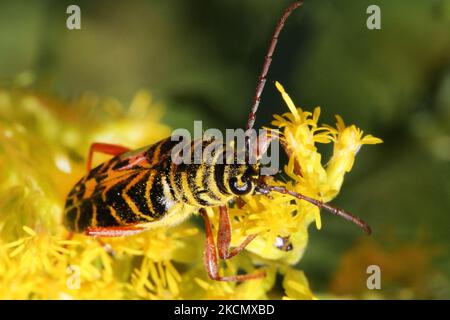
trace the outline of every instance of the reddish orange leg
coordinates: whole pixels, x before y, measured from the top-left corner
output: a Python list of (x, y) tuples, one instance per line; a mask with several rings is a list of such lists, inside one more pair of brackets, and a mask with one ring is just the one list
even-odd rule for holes
[(109, 254), (113, 257), (117, 256), (114, 250), (109, 244), (102, 241), (99, 237), (113, 237), (128, 236), (140, 233), (146, 230), (140, 227), (133, 226), (132, 224), (128, 226), (106, 227), (88, 227), (85, 232), (85, 235), (92, 236), (96, 238), (99, 243), (105, 250)]
[(265, 276), (265, 272), (260, 272), (253, 274), (240, 275), (226, 276), (220, 276), (218, 272), (218, 266), (216, 248), (212, 231), (211, 223), (205, 209), (200, 209), (200, 213), (205, 221), (205, 225), (206, 235), (204, 257), (204, 264), (210, 278), (214, 280), (221, 281), (245, 281), (247, 280), (261, 278)]
[(99, 152), (114, 156), (126, 152), (130, 151), (130, 149), (119, 145), (110, 144), (106, 143), (95, 143), (91, 144), (88, 156), (87, 163), (87, 172), (91, 171), (93, 153), (95, 152)]
[(231, 232), (231, 227), (227, 207), (225, 206), (219, 206), (219, 227), (217, 239), (217, 246), (220, 259), (227, 259), (231, 258), (236, 255), (244, 249), (257, 235), (255, 234), (247, 236), (243, 242), (239, 246), (234, 248), (230, 252)]
[(88, 227), (85, 232), (85, 234), (89, 236), (100, 237), (114, 237), (129, 236), (140, 233), (146, 230), (142, 227), (138, 227), (134, 225), (128, 225), (126, 226), (103, 227)]

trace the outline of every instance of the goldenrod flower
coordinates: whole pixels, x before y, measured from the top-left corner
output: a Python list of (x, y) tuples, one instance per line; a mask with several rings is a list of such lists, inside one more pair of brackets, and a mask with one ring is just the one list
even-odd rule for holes
[[(320, 107), (316, 107), (313, 113), (303, 111), (301, 108), (296, 108), (291, 99), (280, 84), (276, 81), (276, 85), (291, 112), (281, 116), (275, 115), (275, 120), (271, 123), (282, 129), (281, 139), (289, 156), (289, 162), (285, 169), (286, 174), (295, 182), (291, 186), (298, 192), (325, 202), (332, 200), (339, 193), (345, 174), (351, 170), (356, 155), (363, 144), (373, 144), (382, 143), (381, 139), (369, 135), (363, 136), (363, 132), (354, 125), (346, 127), (341, 117), (336, 115), (337, 121), (336, 128), (326, 125), (320, 126), (318, 122), (320, 114)], [(329, 143), (334, 141), (333, 155), (327, 164), (323, 164), (322, 156), (317, 149), (316, 143)], [(319, 211), (312, 209), (316, 222), (317, 228), (320, 229), (321, 225)]]
[[(290, 111), (281, 116), (274, 115), (275, 119), (272, 123), (280, 138), (282, 145), (289, 157), (288, 163), (284, 168), (284, 172), (290, 180), (286, 181), (279, 181), (271, 180), (270, 184), (280, 185), (286, 188), (325, 202), (329, 201), (337, 195), (342, 185), (345, 173), (350, 171), (357, 153), (363, 144), (379, 144), (381, 140), (370, 135), (363, 136), (363, 132), (354, 125), (346, 127), (341, 117), (337, 116), (338, 121), (335, 128), (325, 125), (319, 125), (320, 107), (315, 108), (313, 113), (305, 111), (295, 106), (293, 101), (277, 81), (276, 86), (280, 92)], [(239, 245), (247, 235), (258, 234), (257, 238), (247, 247), (249, 251), (265, 259), (280, 261), (290, 264), (296, 264), (302, 256), (307, 244), (308, 238), (307, 226), (315, 220), (317, 228), (321, 229), (320, 211), (317, 207), (307, 202), (292, 198), (292, 196), (272, 193), (269, 198), (265, 195), (247, 196), (243, 198), (245, 204), (241, 207), (235, 206), (229, 210), (233, 229), (232, 245)], [(334, 143), (333, 155), (327, 164), (323, 164), (322, 156), (317, 149), (318, 143)], [(285, 252), (280, 250), (274, 245), (278, 237), (289, 239), (294, 250)]]

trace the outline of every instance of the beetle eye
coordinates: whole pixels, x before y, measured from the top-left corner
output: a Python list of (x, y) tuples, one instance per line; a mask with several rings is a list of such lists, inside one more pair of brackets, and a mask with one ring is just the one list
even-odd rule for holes
[(252, 187), (252, 182), (248, 180), (243, 181), (243, 183), (241, 186), (238, 182), (238, 179), (235, 177), (233, 177), (229, 179), (229, 186), (232, 192), (237, 195), (243, 195), (247, 194), (251, 191)]

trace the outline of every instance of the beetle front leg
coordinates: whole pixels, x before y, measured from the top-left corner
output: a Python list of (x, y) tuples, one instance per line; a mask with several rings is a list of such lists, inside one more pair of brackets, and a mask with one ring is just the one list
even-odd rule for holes
[(219, 256), (222, 259), (228, 259), (236, 255), (244, 249), (257, 235), (255, 234), (247, 236), (244, 240), (239, 246), (234, 248), (230, 252), (231, 234), (231, 226), (228, 211), (226, 206), (219, 206), (219, 226), (217, 240), (218, 244), (217, 244)]
[(252, 274), (241, 275), (225, 276), (220, 276), (218, 270), (217, 256), (215, 243), (212, 231), (211, 223), (207, 214), (206, 210), (202, 208), (200, 212), (205, 222), (205, 227), (206, 235), (204, 257), (204, 264), (210, 278), (214, 280), (221, 281), (245, 281), (247, 280), (261, 278), (265, 276), (265, 271)]

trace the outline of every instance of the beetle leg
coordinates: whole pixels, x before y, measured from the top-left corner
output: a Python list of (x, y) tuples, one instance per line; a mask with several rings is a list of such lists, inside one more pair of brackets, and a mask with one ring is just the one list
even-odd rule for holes
[(87, 172), (91, 171), (93, 153), (95, 152), (99, 152), (114, 156), (126, 152), (130, 151), (130, 149), (129, 148), (118, 145), (105, 143), (92, 143), (90, 147), (90, 148), (87, 160)]
[(102, 227), (88, 227), (85, 232), (85, 235), (97, 237), (114, 237), (129, 236), (140, 233), (146, 230), (145, 228), (132, 225), (125, 226)]
[(200, 212), (205, 222), (206, 238), (205, 242), (204, 261), (205, 267), (207, 271), (210, 278), (214, 280), (221, 281), (243, 281), (253, 279), (261, 278), (265, 276), (265, 271), (252, 274), (241, 275), (225, 276), (220, 276), (218, 272), (218, 268), (216, 248), (213, 235), (210, 221), (206, 211), (202, 208)]
[(255, 234), (247, 236), (244, 240), (239, 246), (234, 248), (230, 252), (231, 232), (231, 226), (229, 218), (228, 211), (226, 206), (219, 206), (219, 226), (217, 240), (217, 246), (220, 259), (227, 259), (231, 258), (236, 255), (244, 249), (257, 235)]

